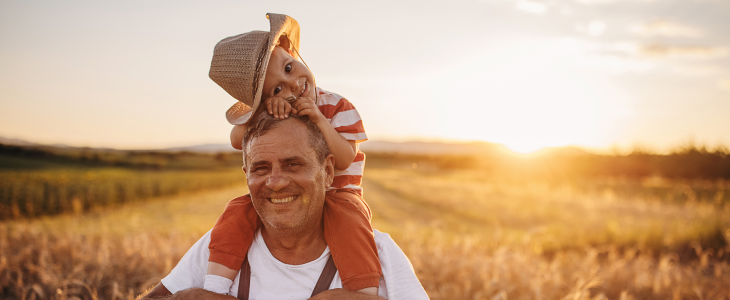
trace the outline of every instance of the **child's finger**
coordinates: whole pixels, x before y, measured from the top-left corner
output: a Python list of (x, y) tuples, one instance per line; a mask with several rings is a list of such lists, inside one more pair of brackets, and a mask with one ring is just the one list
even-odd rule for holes
[(267, 110), (270, 115), (273, 115), (272, 101), (266, 101)]
[(304, 108), (299, 111), (299, 115), (302, 116), (307, 115), (305, 116), (310, 116), (311, 118), (310, 114), (312, 113), (312, 110), (308, 108)]
[(284, 119), (285, 107), (286, 109), (287, 102), (285, 101), (279, 101), (277, 116), (278, 118), (283, 119)]
[(301, 102), (296, 105), (297, 110), (301, 111), (305, 109), (311, 108), (312, 106), (312, 104), (311, 103)]
[(292, 110), (292, 106), (288, 103), (287, 102), (285, 107), (284, 114), (284, 118), (288, 118), (289, 114), (291, 111)]

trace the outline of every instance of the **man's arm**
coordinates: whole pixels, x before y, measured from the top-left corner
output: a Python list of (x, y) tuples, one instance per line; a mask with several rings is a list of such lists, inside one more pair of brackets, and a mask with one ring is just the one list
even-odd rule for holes
[(181, 291), (173, 295), (161, 282), (150, 291), (145, 294), (139, 296), (136, 300), (161, 299), (178, 300), (199, 299), (222, 300), (232, 300), (237, 298), (212, 292), (199, 288), (193, 288)]
[(360, 292), (355, 291), (351, 291), (344, 289), (333, 289), (324, 291), (308, 300), (312, 300), (342, 299), (351, 300), (385, 300), (385, 299), (376, 295), (367, 294)]

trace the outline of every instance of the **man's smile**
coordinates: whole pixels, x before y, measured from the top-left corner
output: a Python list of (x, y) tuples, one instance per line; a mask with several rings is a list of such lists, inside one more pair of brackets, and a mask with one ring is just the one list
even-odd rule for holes
[(299, 196), (288, 196), (290, 197), (274, 198), (269, 198), (269, 201), (276, 204), (288, 203), (296, 199)]

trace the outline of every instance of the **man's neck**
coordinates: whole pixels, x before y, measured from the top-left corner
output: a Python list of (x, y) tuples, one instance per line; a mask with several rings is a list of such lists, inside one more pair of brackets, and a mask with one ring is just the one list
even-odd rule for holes
[(278, 230), (269, 228), (265, 225), (261, 227), (261, 233), (267, 247), (273, 256), (280, 261), (286, 264), (295, 265), (301, 265), (313, 261), (321, 256), (327, 246), (324, 236), (324, 231), (322, 222), (318, 222), (317, 226), (305, 226), (307, 228)]

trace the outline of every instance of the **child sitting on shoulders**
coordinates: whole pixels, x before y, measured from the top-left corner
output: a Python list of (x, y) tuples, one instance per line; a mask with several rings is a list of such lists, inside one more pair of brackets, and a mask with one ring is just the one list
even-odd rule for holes
[[(325, 238), (345, 289), (377, 295), (379, 280), (382, 274), (370, 222), (370, 210), (362, 198), (361, 184), (364, 166), (365, 155), (358, 150), (358, 143), (367, 140), (362, 121), (355, 107), (343, 97), (316, 87), (314, 77), (306, 65), (298, 60), (299, 25), (292, 17), (276, 14), (266, 14), (270, 21), (271, 32), (253, 31), (224, 39), (216, 45), (209, 77), (239, 101), (228, 110), (226, 115), (229, 122), (234, 125), (230, 136), (233, 147), (241, 150), (243, 138), (252, 115), (258, 113), (268, 113), (279, 119), (288, 118), (290, 113), (305, 116), (320, 129), (330, 151), (335, 157), (335, 178), (326, 193), (352, 193), (358, 195), (359, 203), (333, 201), (327, 196), (324, 208), (324, 222)], [(245, 258), (256, 231), (262, 225), (248, 197), (239, 197), (230, 202), (212, 230), (208, 274), (205, 278), (204, 289), (227, 295)], [(281, 203), (300, 200), (294, 197), (283, 199), (271, 199)]]

